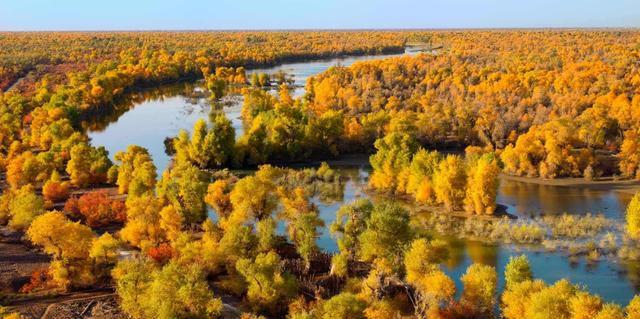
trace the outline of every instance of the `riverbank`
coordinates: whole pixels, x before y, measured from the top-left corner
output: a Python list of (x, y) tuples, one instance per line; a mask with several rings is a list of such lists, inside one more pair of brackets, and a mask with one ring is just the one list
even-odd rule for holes
[(539, 185), (552, 186), (577, 187), (587, 187), (595, 189), (611, 190), (634, 194), (640, 190), (640, 181), (629, 179), (617, 179), (613, 177), (604, 177), (591, 180), (586, 180), (583, 178), (574, 178), (568, 177), (552, 179), (548, 179), (537, 177), (528, 177), (516, 176), (504, 173), (500, 173), (500, 179), (503, 180), (512, 181)]

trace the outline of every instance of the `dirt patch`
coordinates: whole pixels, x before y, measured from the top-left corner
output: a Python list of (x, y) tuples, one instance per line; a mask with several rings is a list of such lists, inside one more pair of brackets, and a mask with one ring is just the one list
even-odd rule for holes
[(21, 240), (22, 233), (12, 231), (6, 228), (0, 228), (0, 294), (5, 295), (17, 293), (22, 286), (29, 281), (31, 274), (37, 270), (47, 268), (50, 262), (50, 258), (35, 248), (29, 246)]

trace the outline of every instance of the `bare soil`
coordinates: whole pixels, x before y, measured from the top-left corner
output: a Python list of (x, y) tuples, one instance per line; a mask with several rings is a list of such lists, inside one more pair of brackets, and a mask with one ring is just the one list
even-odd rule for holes
[(3, 227), (0, 230), (0, 296), (6, 296), (18, 293), (21, 287), (30, 280), (30, 276), (34, 271), (47, 268), (51, 259), (34, 247), (27, 246), (21, 239), (22, 233), (12, 231), (7, 228)]

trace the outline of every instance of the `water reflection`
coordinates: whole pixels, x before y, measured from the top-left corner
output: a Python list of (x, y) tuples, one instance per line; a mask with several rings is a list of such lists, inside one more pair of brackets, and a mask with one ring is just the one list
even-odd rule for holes
[(560, 214), (564, 213), (579, 214), (590, 212), (596, 214), (601, 213), (610, 218), (617, 219), (622, 219), (627, 205), (631, 198), (631, 194), (595, 185), (567, 186), (545, 185), (502, 179), (500, 185), (497, 201), (508, 207), (508, 212), (520, 216), (528, 216), (542, 214)]

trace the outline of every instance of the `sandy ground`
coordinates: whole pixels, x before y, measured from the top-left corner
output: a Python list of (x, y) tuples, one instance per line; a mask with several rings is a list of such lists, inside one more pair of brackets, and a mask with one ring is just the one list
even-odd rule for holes
[(48, 267), (49, 257), (35, 248), (29, 247), (21, 240), (22, 233), (13, 232), (5, 228), (0, 228), (0, 294), (5, 295), (17, 293), (22, 286), (29, 281), (31, 275), (34, 271)]

